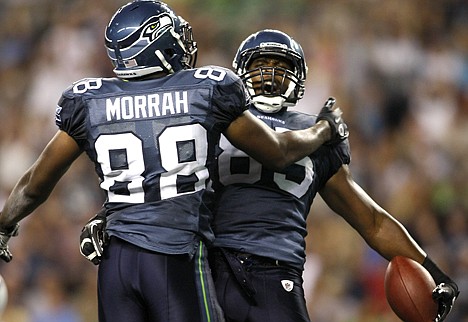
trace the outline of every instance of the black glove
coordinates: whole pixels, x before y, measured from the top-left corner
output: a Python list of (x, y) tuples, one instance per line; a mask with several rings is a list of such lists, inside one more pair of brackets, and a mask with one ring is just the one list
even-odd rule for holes
[(444, 321), (447, 316), (450, 312), (459, 294), (459, 292), (457, 284), (438, 268), (438, 266), (428, 257), (426, 257), (423, 263), (423, 265), (432, 276), (437, 285), (432, 294), (433, 299), (438, 302), (438, 312), (437, 316), (433, 322), (439, 322)]
[(94, 264), (97, 265), (100, 263), (103, 252), (103, 248), (107, 243), (108, 237), (105, 231), (106, 221), (105, 211), (101, 211), (89, 221), (83, 228), (80, 235), (80, 253), (86, 258)]
[(434, 322), (439, 322), (444, 321), (446, 317), (450, 312), (459, 294), (458, 288), (455, 283), (439, 283), (433, 291), (432, 295), (433, 299), (439, 303), (439, 307), (437, 316)]
[(348, 128), (342, 117), (342, 111), (339, 107), (333, 108), (334, 104), (336, 103), (336, 99), (330, 96), (322, 108), (317, 118), (317, 122), (321, 120), (325, 120), (329, 123), (331, 130), (331, 139), (325, 143), (328, 145), (333, 145), (338, 143), (348, 138), (349, 134)]
[(8, 242), (11, 237), (19, 235), (18, 234), (18, 230), (19, 226), (17, 223), (13, 228), (9, 229), (0, 229), (0, 258), (6, 262), (10, 262), (12, 258), (12, 255), (10, 251), (8, 246)]

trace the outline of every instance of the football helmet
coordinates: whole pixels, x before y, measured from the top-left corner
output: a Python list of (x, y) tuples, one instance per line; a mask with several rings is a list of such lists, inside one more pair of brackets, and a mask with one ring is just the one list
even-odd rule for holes
[[(243, 41), (238, 49), (235, 57), (233, 61), (233, 67), (238, 75), (242, 78), (252, 98), (252, 100), (256, 108), (267, 113), (276, 113), (284, 107), (294, 106), (298, 100), (303, 97), (305, 89), (304, 84), (307, 72), (307, 67), (303, 50), (299, 43), (283, 32), (277, 30), (265, 29), (252, 34)], [(289, 63), (292, 67), (291, 69), (276, 67), (251, 67), (253, 61), (261, 56), (279, 58)]]
[(114, 66), (114, 73), (120, 78), (127, 79), (140, 77), (158, 72), (173, 73), (183, 69), (195, 67), (198, 44), (193, 40), (192, 27), (181, 17), (176, 15), (174, 11), (163, 2), (147, 0), (137, 0), (128, 3), (117, 10), (107, 26), (105, 32), (105, 45), (107, 49), (107, 53)]

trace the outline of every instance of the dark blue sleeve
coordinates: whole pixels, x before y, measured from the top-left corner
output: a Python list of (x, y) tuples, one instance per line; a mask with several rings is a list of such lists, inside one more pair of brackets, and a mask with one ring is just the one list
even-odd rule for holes
[(247, 92), (241, 79), (232, 73), (228, 73), (227, 77), (228, 81), (222, 83), (215, 87), (213, 93), (212, 108), (215, 118), (219, 121), (220, 131), (224, 131), (229, 125), (233, 121), (243, 113), (248, 107), (250, 103), (250, 97)]
[(86, 141), (86, 110), (82, 102), (81, 98), (73, 95), (71, 95), (71, 89), (67, 89), (62, 95), (58, 103), (56, 111), (56, 124), (60, 130), (64, 131), (74, 139), (82, 148)]
[(350, 147), (348, 139), (334, 146), (329, 146), (325, 145), (321, 147), (319, 151), (323, 153), (322, 157), (327, 161), (323, 163), (327, 165), (321, 169), (323, 171), (322, 175), (318, 176), (321, 180), (319, 185), (321, 189), (332, 176), (340, 169), (342, 165), (349, 164), (351, 160)]

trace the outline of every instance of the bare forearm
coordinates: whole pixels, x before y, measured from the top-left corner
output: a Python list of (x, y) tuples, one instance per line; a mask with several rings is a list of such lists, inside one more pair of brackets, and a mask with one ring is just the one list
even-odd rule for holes
[(385, 258), (389, 260), (398, 255), (405, 256), (413, 259), (420, 263), (422, 263), (426, 255), (424, 252), (409, 234), (405, 227), (380, 206), (353, 180), (351, 175), (347, 166), (343, 166), (327, 183), (321, 192), (321, 196), (334, 211), (341, 216), (363, 237), (367, 244)]
[(379, 225), (379, 229), (373, 235), (363, 236), (367, 243), (371, 247), (388, 260), (389, 260), (398, 255), (410, 258), (422, 264), (427, 254), (422, 249), (410, 235), (404, 226), (389, 215), (384, 215)]
[(28, 188), (28, 184), (31, 173), (30, 170), (22, 177), (15, 187), (6, 201), (0, 216), (0, 227), (4, 227), (7, 228), (12, 227), (22, 219), (27, 216), (45, 201), (50, 192), (33, 194)]
[(330, 140), (331, 131), (327, 121), (319, 121), (315, 126), (303, 130), (295, 131), (287, 131), (280, 134), (285, 137), (281, 142), (282, 146), (281, 151), (284, 151), (284, 163), (283, 168), (288, 165), (304, 157), (304, 155), (310, 155), (326, 142)]
[(12, 227), (19, 221), (28, 215), (47, 199), (57, 183), (73, 162), (81, 153), (81, 149), (74, 140), (66, 133), (59, 130), (48, 144), (34, 164), (21, 178), (16, 185), (6, 201), (0, 217), (0, 227)]
[(331, 130), (327, 121), (321, 121), (307, 129), (294, 131), (276, 132), (263, 122), (259, 120), (248, 111), (247, 111), (230, 124), (225, 133), (226, 137), (230, 140), (232, 144), (266, 166), (274, 170), (280, 170), (312, 153), (331, 138)]

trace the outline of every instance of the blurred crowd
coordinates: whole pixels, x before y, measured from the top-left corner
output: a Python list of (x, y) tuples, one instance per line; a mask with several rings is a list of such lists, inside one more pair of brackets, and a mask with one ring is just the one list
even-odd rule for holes
[[(429, 254), (460, 285), (461, 295), (448, 321), (468, 322), (468, 7), (464, 0), (395, 0), (391, 1), (377, 0), (167, 0), (168, 4), (192, 24), (199, 49), (198, 66), (214, 64), (230, 67), (237, 47), (246, 36), (260, 29), (273, 28), (285, 31), (302, 44), (309, 68), (305, 96), (296, 109), (316, 114), (329, 95), (336, 97), (350, 128), (352, 161), (350, 166), (357, 182), (383, 207), (400, 220)], [(87, 77), (112, 77), (112, 69), (105, 52), (103, 42), (104, 29), (111, 16), (127, 0), (2, 0), (0, 17), (0, 206), (22, 173), (32, 164), (56, 130), (54, 121), (55, 107), (62, 91), (74, 81)], [(19, 237), (12, 239), (10, 245), (14, 258), (10, 264), (0, 263), (0, 274), (5, 278), (9, 291), (9, 301), (2, 322), (97, 322), (96, 283), (96, 267), (80, 256), (78, 245), (81, 226), (99, 209), (105, 197), (98, 189), (98, 179), (86, 156), (82, 156), (59, 183), (49, 200), (21, 223)], [(381, 321), (397, 321), (386, 303), (383, 282), (387, 262), (369, 248), (355, 231), (325, 206), (318, 196), (309, 215), (308, 255), (304, 277), (311, 320), (316, 322)]]

